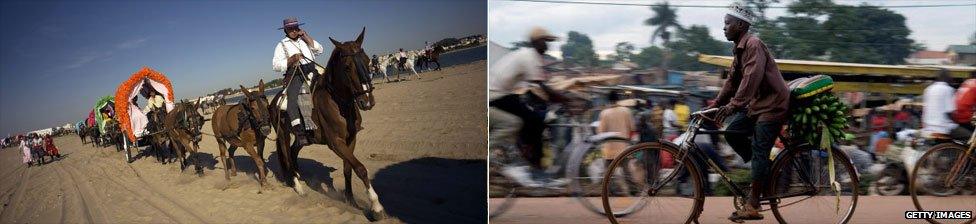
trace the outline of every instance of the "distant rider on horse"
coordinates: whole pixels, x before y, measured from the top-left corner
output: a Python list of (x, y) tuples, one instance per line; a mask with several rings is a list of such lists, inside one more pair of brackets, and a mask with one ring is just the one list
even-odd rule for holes
[(306, 73), (298, 75), (306, 75), (310, 72), (319, 75), (314, 63), (315, 56), (322, 54), (324, 50), (323, 46), (304, 31), (298, 27), (304, 24), (299, 22), (296, 18), (288, 18), (283, 20), (283, 27), (279, 28), (284, 30), (286, 37), (277, 44), (274, 51), (273, 62), (273, 70), (277, 72), (285, 72), (285, 79), (287, 87), (286, 91), (287, 97), (287, 113), (291, 120), (292, 131), (295, 135), (297, 143), (308, 146), (309, 142), (305, 136), (306, 130), (301, 120), (301, 116), (298, 107), (298, 96), (302, 86), (301, 77), (296, 74), (300, 71)]

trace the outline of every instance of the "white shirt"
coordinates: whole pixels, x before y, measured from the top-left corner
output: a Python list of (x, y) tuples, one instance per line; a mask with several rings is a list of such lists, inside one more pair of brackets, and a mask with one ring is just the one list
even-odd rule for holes
[(407, 55), (405, 51), (403, 51), (399, 52), (400, 59), (401, 58), (406, 58), (407, 56)]
[(663, 114), (663, 126), (665, 130), (670, 132), (672, 131), (676, 131), (679, 129), (678, 128), (672, 124), (677, 124), (677, 118), (676, 114), (673, 109), (666, 109)]
[(535, 49), (529, 48), (522, 48), (501, 57), (498, 61), (494, 63), (489, 71), (489, 100), (493, 100), (512, 93), (517, 87), (525, 81), (544, 81), (545, 79), (542, 68), (542, 56)]
[(152, 109), (159, 108), (163, 107), (165, 102), (164, 98), (160, 95), (154, 95), (154, 96), (147, 99), (147, 104), (144, 108), (143, 112), (145, 113), (149, 113)]
[[(309, 47), (301, 38), (295, 40), (285, 37), (275, 47), (273, 59), (273, 70), (277, 72), (283, 72), (287, 71), (287, 59), (291, 56), (297, 54), (302, 54), (309, 59), (314, 60), (316, 55), (320, 55), (325, 51), (319, 42), (313, 40), (313, 46)], [(312, 62), (306, 59), (301, 59), (300, 64), (305, 65)]]
[(931, 133), (948, 134), (953, 129), (959, 125), (952, 121), (947, 114), (955, 111), (955, 91), (946, 82), (934, 82), (925, 89), (923, 95), (923, 133)]

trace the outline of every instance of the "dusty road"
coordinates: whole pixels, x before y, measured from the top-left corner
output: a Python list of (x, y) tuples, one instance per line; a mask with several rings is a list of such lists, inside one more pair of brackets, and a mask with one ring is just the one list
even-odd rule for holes
[[(492, 224), (507, 223), (609, 223), (607, 218), (587, 210), (573, 198), (519, 198), (511, 209), (501, 215), (490, 220)], [(928, 223), (923, 220), (906, 220), (903, 213), (907, 210), (914, 211), (915, 209), (910, 196), (861, 196), (850, 223)], [(699, 223), (733, 223), (726, 219), (733, 210), (731, 197), (706, 197), (704, 209), (699, 219)], [(657, 214), (650, 214), (646, 209), (625, 218), (617, 219), (622, 223), (673, 223), (681, 221), (667, 219), (668, 217)], [(976, 207), (976, 196), (971, 195), (948, 198), (940, 198), (941, 206), (958, 208), (963, 206)], [(763, 212), (766, 220), (758, 221), (748, 221), (745, 223), (777, 223), (771, 211)], [(494, 206), (499, 200), (492, 199), (490, 203)], [(801, 211), (806, 208), (793, 208)], [(803, 223), (801, 220), (795, 223)]]
[[(40, 166), (27, 168), (21, 161), (19, 148), (7, 148), (0, 151), (0, 223), (368, 223), (360, 208), (344, 201), (342, 193), (344, 182), (341, 172), (341, 162), (331, 150), (321, 145), (306, 147), (299, 156), (300, 171), (312, 192), (302, 198), (276, 179), (280, 170), (273, 142), (269, 140), (264, 157), (268, 164), (270, 187), (259, 194), (254, 162), (240, 149), (234, 157), (240, 172), (229, 181), (224, 179), (223, 163), (214, 158), (220, 154), (212, 136), (204, 136), (198, 156), (204, 167), (204, 174), (201, 178), (188, 171), (181, 173), (176, 164), (161, 164), (150, 158), (142, 158), (130, 164), (124, 162), (124, 156), (111, 147), (99, 148), (83, 144), (77, 136), (69, 135), (54, 139), (65, 158)], [(377, 84), (377, 106), (364, 114), (364, 131), (360, 132), (356, 155), (366, 165), (380, 199), (389, 217), (379, 223), (484, 223), (486, 218), (485, 155), (486, 151), (485, 62), (481, 61), (422, 74), (424, 79), (388, 84)], [(353, 183), (356, 205), (368, 205), (361, 182), (357, 179)], [(211, 133), (209, 122), (204, 125), (203, 133)]]

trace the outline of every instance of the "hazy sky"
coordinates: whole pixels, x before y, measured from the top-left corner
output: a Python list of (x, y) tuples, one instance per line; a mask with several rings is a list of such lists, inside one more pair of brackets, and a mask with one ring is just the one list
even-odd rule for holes
[(425, 41), (437, 41), (443, 38), (486, 34), (486, 1), (391, 1), (309, 1), (209, 1), (73, 2), (36, 1), (35, 2), (0, 2), (0, 22), (3, 28), (0, 43), (0, 136), (82, 121), (99, 97), (113, 94), (120, 83), (143, 66), (148, 66), (167, 75), (172, 81), (177, 98), (196, 97), (222, 88), (256, 84), (259, 77), (268, 80), (280, 77), (271, 70), (271, 59), (275, 44), (285, 36), (279, 29), (283, 18), (293, 16), (306, 23), (303, 28), (326, 47), (326, 53), (317, 60), (325, 62), (332, 47), (328, 37), (343, 41), (353, 40), (363, 27), (367, 27), (364, 47), (368, 53), (391, 52), (398, 48), (422, 48)]
[[(511, 42), (524, 40), (527, 32), (532, 26), (542, 26), (559, 36), (565, 37), (569, 31), (578, 31), (588, 35), (594, 42), (596, 52), (602, 56), (612, 52), (616, 42), (631, 42), (639, 49), (650, 45), (649, 40), (653, 27), (643, 25), (643, 21), (654, 15), (647, 6), (586, 5), (505, 1), (491, 0), (489, 4), (489, 40), (507, 47)], [(905, 16), (908, 28), (912, 30), (911, 38), (926, 45), (928, 49), (942, 51), (950, 44), (965, 44), (976, 30), (976, 6), (958, 7), (914, 8), (891, 8), (896, 12)], [(728, 10), (723, 8), (677, 8), (678, 22), (684, 26), (706, 25), (714, 39), (724, 40), (722, 33), (723, 17)], [(975, 0), (835, 0), (837, 4), (856, 5), (864, 3), (881, 6), (892, 5), (974, 4)], [(731, 4), (732, 0), (685, 0), (669, 2), (673, 5), (711, 5), (726, 6)], [(767, 17), (773, 18), (785, 15), (787, 9), (767, 9)], [(646, 4), (655, 3), (664, 1), (624, 1), (615, 2)], [(549, 54), (559, 57), (558, 47), (551, 47)], [(794, 1), (783, 0), (773, 6), (785, 6)], [(587, 0), (587, 2), (611, 2), (606, 0)], [(554, 46), (560, 46), (565, 42), (557, 42)]]

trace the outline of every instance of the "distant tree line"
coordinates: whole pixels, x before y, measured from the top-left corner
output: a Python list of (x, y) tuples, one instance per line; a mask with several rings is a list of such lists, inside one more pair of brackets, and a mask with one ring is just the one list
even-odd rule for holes
[[(752, 27), (751, 32), (761, 38), (775, 57), (781, 59), (820, 60), (857, 63), (888, 64), (900, 64), (913, 52), (925, 48), (908, 37), (912, 31), (906, 26), (904, 16), (890, 10), (865, 4), (855, 6), (836, 4), (829, 0), (798, 0), (790, 2), (787, 15), (770, 19), (765, 17), (765, 9), (780, 0), (748, 0), (745, 4), (759, 16)], [(643, 68), (663, 67), (673, 70), (708, 70), (716, 67), (698, 62), (696, 54), (731, 55), (732, 42), (710, 36), (708, 27), (701, 25), (683, 26), (677, 22), (677, 10), (665, 3), (651, 6), (652, 16), (644, 21), (644, 25), (655, 27), (651, 32), (651, 46), (637, 49), (633, 43), (623, 42), (615, 44), (615, 51), (604, 60), (599, 59), (594, 50), (592, 40), (585, 34), (575, 31), (568, 32), (565, 44), (559, 47), (565, 63), (586, 66), (608, 66), (619, 61), (630, 61)], [(527, 42), (512, 42), (513, 48), (529, 46)], [(719, 25), (723, 21), (714, 21)]]

